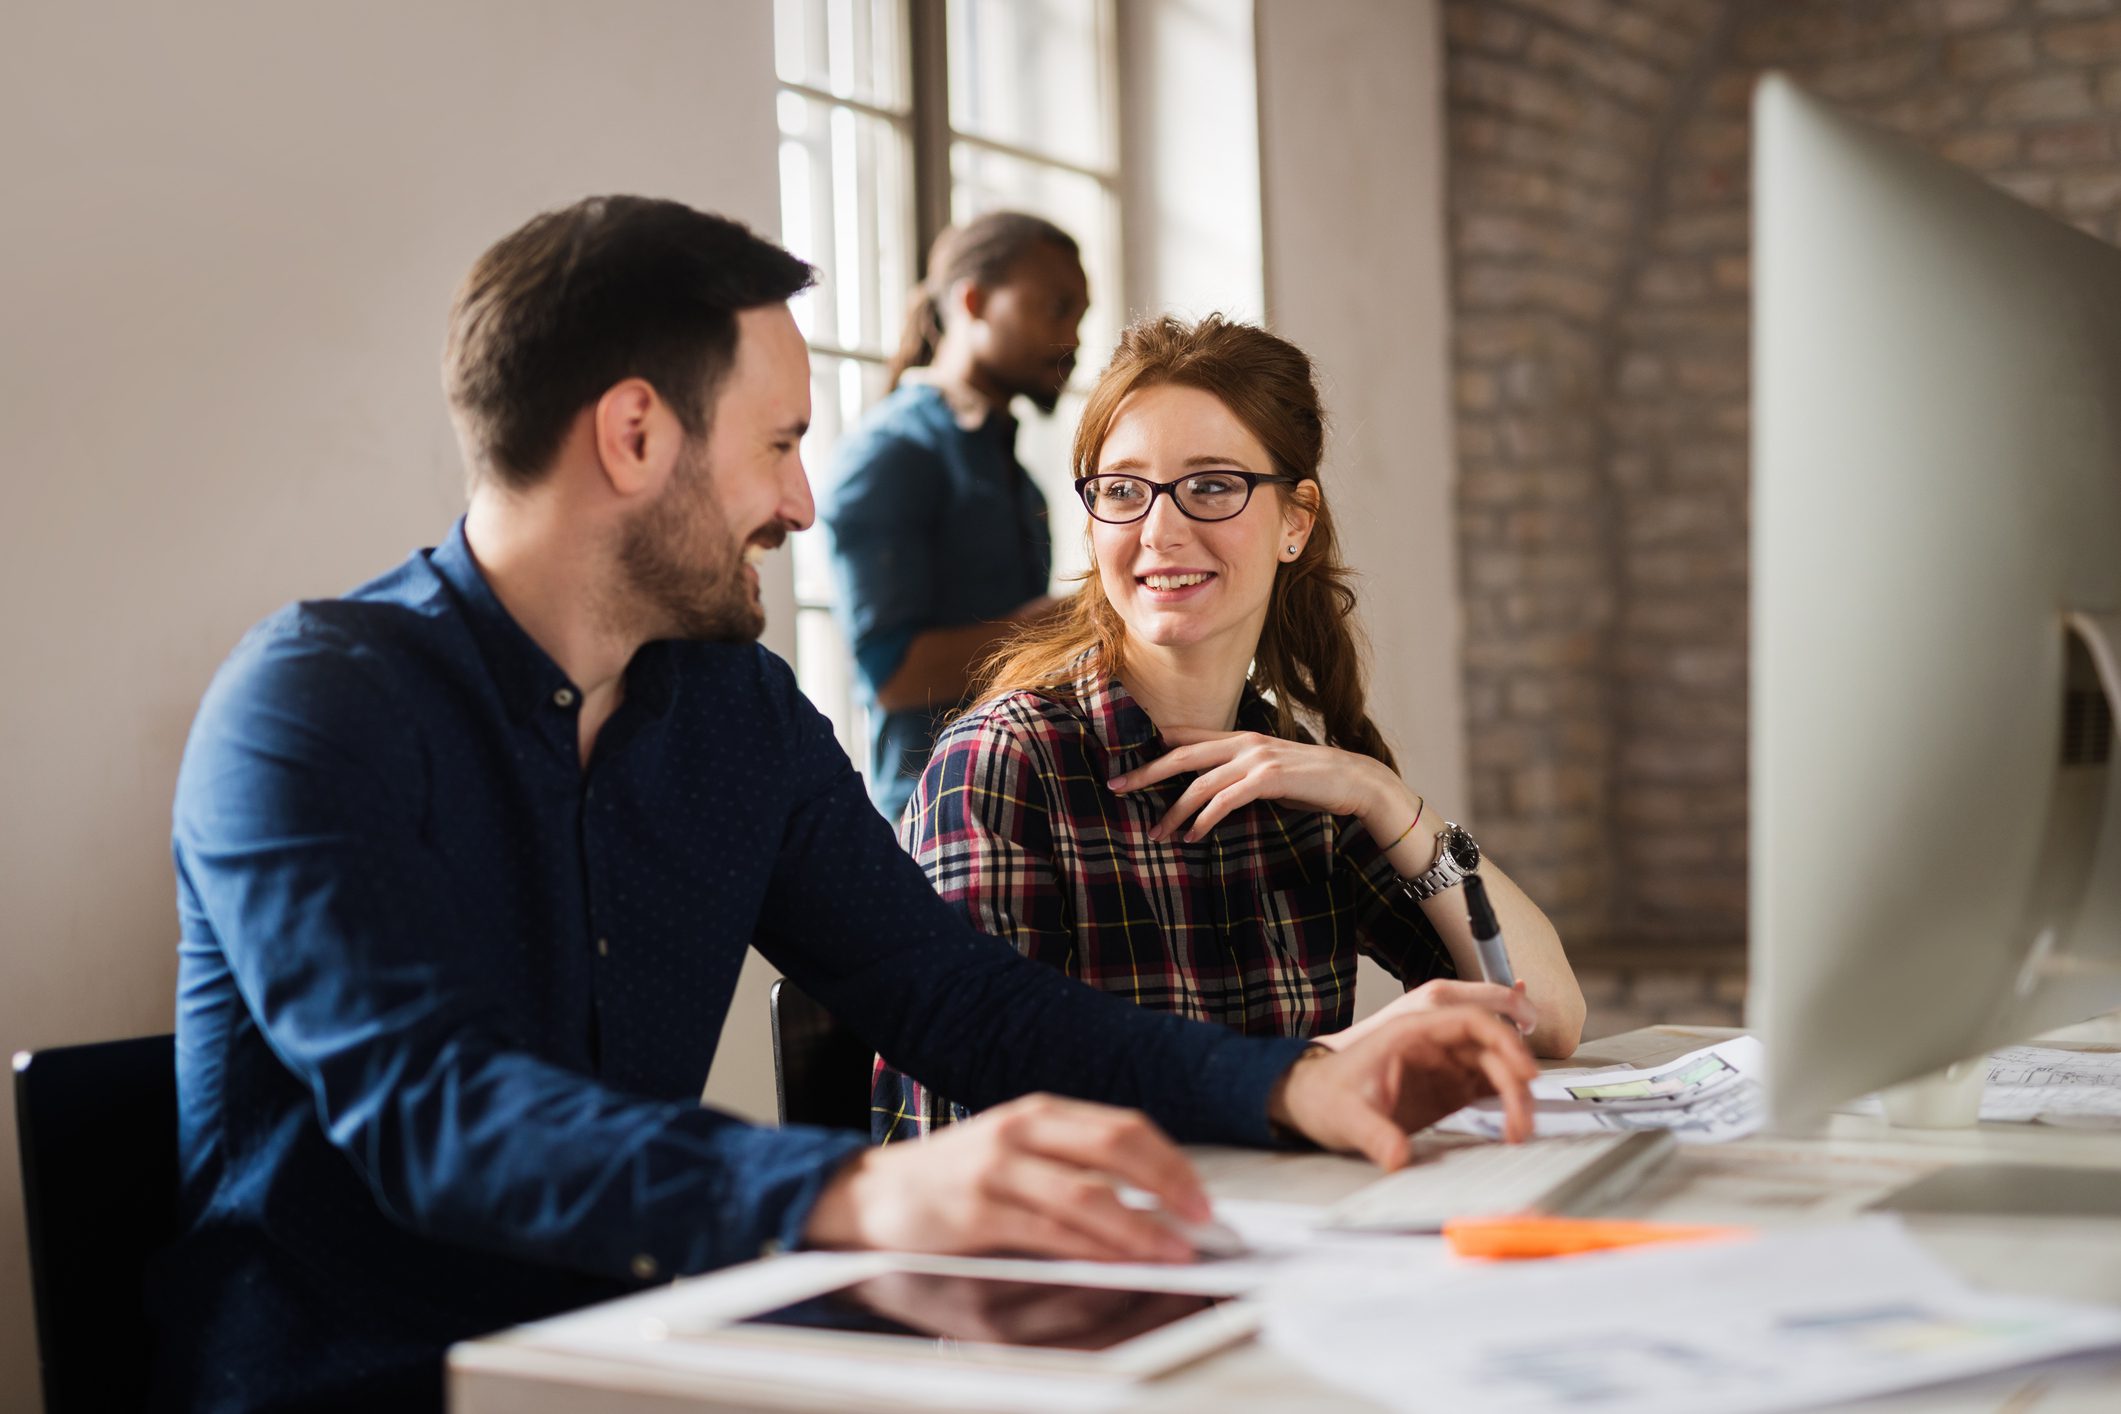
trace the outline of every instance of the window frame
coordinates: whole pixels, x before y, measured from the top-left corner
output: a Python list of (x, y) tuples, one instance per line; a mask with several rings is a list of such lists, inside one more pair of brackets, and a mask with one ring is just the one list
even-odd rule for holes
[[(776, 63), (775, 98), (789, 93), (815, 104), (888, 123), (904, 141), (910, 189), (903, 208), (911, 214), (914, 278), (921, 279), (932, 243), (951, 222), (954, 191), (953, 156), (960, 146), (999, 155), (1030, 167), (1048, 169), (1096, 182), (1101, 192), (1110, 268), (1103, 274), (1100, 302), (1123, 311), (1127, 308), (1127, 271), (1123, 241), (1124, 188), (1118, 0), (1095, 0), (1096, 58), (1101, 90), (1101, 121), (1108, 139), (1106, 165), (1091, 165), (955, 128), (950, 107), (949, 0), (904, 0), (902, 44), (906, 103), (903, 111), (781, 77)], [(815, 704), (838, 725), (851, 759), (867, 779), (867, 716), (870, 710), (848, 671), (838, 700)], [(814, 677), (802, 648), (804, 623), (836, 614), (834, 599), (802, 594), (793, 585), (792, 663), (807, 692)], [(814, 338), (805, 340), (813, 357), (856, 363), (880, 370), (889, 364), (889, 330), (885, 355)], [(833, 449), (817, 448), (820, 461)], [(1087, 384), (1077, 383), (1070, 392), (1081, 393)]]

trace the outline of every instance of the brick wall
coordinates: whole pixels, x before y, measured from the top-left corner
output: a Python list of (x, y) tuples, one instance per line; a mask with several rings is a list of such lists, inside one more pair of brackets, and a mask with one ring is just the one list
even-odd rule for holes
[(1584, 963), (1594, 1036), (1657, 1019), (1735, 1020), (1740, 1002), (1745, 923), (1749, 92), (1761, 68), (1781, 67), (1806, 86), (2110, 240), (2121, 227), (2121, 0), (1454, 0), (1446, 7), (1460, 523), (1466, 594), (1466, 678), (1475, 820), (1499, 859), (1545, 904)]
[[(1445, 6), (1459, 492), (1472, 814), (1482, 841), (1544, 907), (1577, 953), (1612, 944), (1623, 897), (1610, 846), (1624, 744), (1616, 733), (1624, 680), (1612, 661), (1621, 607), (1621, 510), (1610, 486), (1611, 433), (1604, 416), (1617, 323), (1628, 309), (1668, 136), (1681, 121), (1721, 42), (1721, 7), (1689, 0), (1453, 0)], [(1634, 997), (1636, 979), (1664, 973), (1608, 964), (1583, 968), (1595, 1035), (1656, 1017)], [(1670, 978), (1649, 982), (1650, 997), (1672, 1003)]]

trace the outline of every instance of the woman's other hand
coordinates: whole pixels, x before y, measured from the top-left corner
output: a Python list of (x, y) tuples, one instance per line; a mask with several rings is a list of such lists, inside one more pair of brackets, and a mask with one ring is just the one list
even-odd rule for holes
[(1341, 1031), (1314, 1037), (1317, 1043), (1336, 1050), (1343, 1049), (1402, 1016), (1467, 1005), (1499, 1016), (1516, 1026), (1520, 1034), (1529, 1035), (1538, 1024), (1538, 1010), (1528, 996), (1523, 980), (1508, 988), (1493, 983), (1435, 979), (1411, 989), (1370, 1016)]

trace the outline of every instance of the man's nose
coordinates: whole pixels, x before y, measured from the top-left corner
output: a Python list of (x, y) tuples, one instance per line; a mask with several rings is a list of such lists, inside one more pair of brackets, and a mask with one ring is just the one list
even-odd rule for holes
[(800, 454), (791, 459), (792, 471), (784, 478), (779, 516), (793, 530), (806, 530), (814, 524), (816, 517), (814, 498)]

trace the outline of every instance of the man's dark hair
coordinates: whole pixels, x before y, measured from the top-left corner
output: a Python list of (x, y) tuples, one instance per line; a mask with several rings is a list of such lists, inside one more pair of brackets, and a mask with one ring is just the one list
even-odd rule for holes
[(1025, 212), (998, 210), (984, 213), (959, 226), (946, 227), (931, 244), (926, 275), (911, 293), (900, 345), (886, 366), (887, 388), (896, 390), (908, 369), (931, 365), (943, 332), (942, 303), (956, 282), (967, 279), (989, 290), (1006, 282), (1019, 261), (1037, 246), (1047, 245), (1079, 260), (1079, 248), (1075, 239), (1051, 221)]
[(468, 273), (453, 302), (444, 356), (445, 393), (465, 428), (474, 471), (518, 488), (534, 484), (549, 467), (573, 418), (619, 381), (642, 377), (669, 404), (689, 437), (705, 435), (716, 390), (735, 357), (738, 311), (784, 302), (814, 282), (813, 268), (736, 222), (667, 200), (605, 195), (541, 214), (488, 249)]

